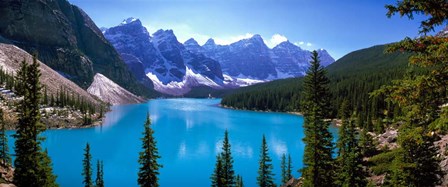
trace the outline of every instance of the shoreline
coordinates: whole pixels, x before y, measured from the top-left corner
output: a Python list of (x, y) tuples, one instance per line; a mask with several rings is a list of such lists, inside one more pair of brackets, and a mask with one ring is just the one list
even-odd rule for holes
[(242, 109), (236, 108), (220, 104), (217, 104), (217, 106), (221, 108), (234, 110), (243, 111), (261, 112), (263, 112), (268, 113), (266, 112), (275, 113), (281, 113), (290, 114), (294, 115), (303, 116), (303, 113), (299, 112), (287, 111), (279, 111), (263, 110), (258, 110)]
[[(259, 110), (241, 109), (232, 107), (224, 105), (218, 104), (217, 106), (221, 108), (234, 110), (245, 111), (262, 112), (280, 113), (290, 114), (304, 117), (303, 113), (301, 112), (288, 111), (284, 112), (280, 111), (267, 111)], [(341, 125), (341, 119), (333, 118), (335, 119), (324, 119), (324, 121), (328, 121), (332, 123), (330, 124), (336, 127), (340, 127)]]

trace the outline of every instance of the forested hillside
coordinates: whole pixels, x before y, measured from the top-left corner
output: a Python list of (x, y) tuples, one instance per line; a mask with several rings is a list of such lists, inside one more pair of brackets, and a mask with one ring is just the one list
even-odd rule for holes
[[(350, 53), (326, 68), (330, 79), (330, 90), (332, 94), (332, 106), (340, 106), (343, 99), (348, 99), (350, 103), (351, 108), (361, 111), (360, 114), (367, 114), (372, 118), (376, 117), (379, 113), (384, 113), (384, 109), (388, 109), (393, 112), (393, 107), (386, 104), (383, 98), (377, 98), (369, 97), (369, 93), (385, 84), (389, 84), (392, 80), (400, 78), (405, 74), (408, 68), (406, 68), (409, 55), (402, 53), (385, 54), (386, 45), (379, 45)], [(302, 84), (302, 78), (289, 79), (279, 80), (247, 87), (239, 90), (232, 94), (225, 96), (222, 100), (221, 104), (225, 106), (241, 109), (281, 111), (301, 111), (300, 105)], [(337, 114), (335, 113), (337, 107), (333, 107), (333, 115)], [(391, 111), (386, 114), (390, 115)], [(366, 118), (369, 116), (361, 116)]]

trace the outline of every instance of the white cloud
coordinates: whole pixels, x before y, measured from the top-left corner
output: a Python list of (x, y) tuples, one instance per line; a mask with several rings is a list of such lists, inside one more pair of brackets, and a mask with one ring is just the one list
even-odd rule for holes
[(254, 34), (250, 33), (247, 33), (243, 35), (228, 36), (224, 37), (219, 37), (213, 38), (216, 44), (225, 45), (226, 45), (239, 41), (243, 39), (247, 39), (253, 37)]
[(265, 40), (266, 45), (271, 48), (272, 48), (283, 42), (288, 40), (284, 35), (276, 34), (275, 34), (270, 38), (271, 39), (267, 41)]
[(313, 44), (308, 42), (306, 45), (306, 46), (311, 47), (312, 45)]

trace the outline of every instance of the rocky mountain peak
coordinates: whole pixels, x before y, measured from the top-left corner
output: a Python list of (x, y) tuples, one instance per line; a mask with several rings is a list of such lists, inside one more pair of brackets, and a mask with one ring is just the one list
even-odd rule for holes
[(302, 49), (298, 46), (294, 44), (289, 41), (286, 41), (282, 42), (273, 48), (274, 50), (279, 49), (289, 49), (298, 50), (302, 51)]
[(131, 18), (124, 19), (121, 23), (120, 25), (135, 24), (141, 25), (141, 21), (140, 20), (136, 18), (130, 17)]
[(212, 47), (210, 46), (216, 46), (216, 44), (214, 40), (215, 39), (210, 38), (210, 40), (209, 38), (203, 46), (205, 47), (206, 46)]
[(185, 46), (199, 46), (198, 42), (193, 38), (191, 38), (186, 41), (184, 43)]

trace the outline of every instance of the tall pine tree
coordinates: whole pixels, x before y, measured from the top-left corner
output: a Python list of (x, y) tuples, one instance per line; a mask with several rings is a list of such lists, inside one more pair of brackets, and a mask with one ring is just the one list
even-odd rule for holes
[(150, 127), (151, 123), (150, 117), (148, 112), (146, 120), (144, 124), (144, 129), (142, 141), (142, 151), (140, 152), (139, 161), (140, 166), (138, 174), (138, 184), (143, 187), (154, 187), (159, 186), (158, 182), (159, 168), (163, 166), (157, 163), (157, 159), (161, 158), (158, 153), (158, 150), (156, 146), (156, 142), (153, 136), (154, 132)]
[(226, 129), (224, 136), (222, 151), (222, 156), (221, 157), (223, 161), (223, 166), (224, 182), (224, 186), (234, 186), (235, 184), (235, 178), (233, 166), (233, 159), (231, 153), (231, 146), (228, 137), (228, 132)]
[(104, 177), (103, 168), (104, 166), (102, 161), (98, 160), (97, 163), (97, 171), (95, 183), (96, 184), (95, 187), (104, 187), (104, 182), (103, 175)]
[(14, 183), (18, 186), (57, 186), (54, 179), (56, 178), (52, 172), (50, 159), (45, 152), (41, 149), (40, 143), (45, 139), (39, 135), (45, 130), (45, 126), (40, 121), (41, 86), (39, 80), (41, 75), (36, 57), (35, 55), (33, 58), (33, 63), (29, 65), (25, 62), (21, 62), (21, 67), (17, 74), (17, 83), (18, 93), (23, 96), (23, 100), (21, 100), (18, 107), (19, 115), (17, 130), (14, 136), (16, 138), (15, 147), (16, 158), (14, 162), (15, 167), (14, 178)]
[(11, 157), (9, 153), (8, 142), (5, 124), (3, 116), (3, 111), (4, 110), (0, 109), (0, 124), (1, 128), (0, 133), (0, 161), (2, 166), (5, 167), (11, 166)]
[(214, 187), (221, 187), (225, 186), (224, 177), (223, 161), (222, 156), (221, 154), (218, 154), (216, 158), (216, 162), (214, 171), (211, 177), (211, 182), (212, 182), (211, 186)]
[(290, 177), (287, 172), (287, 165), (286, 156), (285, 152), (282, 156), (281, 161), (281, 181), (282, 185), (286, 183), (290, 178), (288, 177)]
[(336, 185), (344, 187), (362, 187), (367, 185), (367, 179), (366, 181), (367, 174), (364, 170), (363, 163), (363, 156), (359, 147), (358, 138), (357, 140), (358, 135), (355, 124), (353, 118), (349, 117), (348, 101), (343, 101), (340, 110), (340, 114), (342, 121), (341, 127), (339, 129), (339, 138), (337, 144), (338, 152), (338, 156), (336, 160), (337, 166), (337, 176)]
[(330, 93), (328, 87), (329, 81), (326, 76), (326, 72), (320, 63), (317, 51), (313, 51), (311, 65), (307, 72), (304, 82), (303, 93), (304, 100), (302, 105), (305, 119), (304, 125), (305, 135), (304, 141), (306, 145), (303, 160), (304, 166), (301, 170), (304, 181), (303, 186), (332, 186), (334, 177), (332, 152), (333, 150), (332, 136), (328, 129), (330, 123), (323, 121), (329, 113), (330, 101)]
[(275, 186), (274, 181), (272, 170), (273, 170), (272, 160), (269, 155), (268, 147), (266, 141), (265, 136), (263, 135), (261, 148), (260, 150), (259, 169), (258, 168), (257, 184), (261, 187), (270, 187)]
[(244, 184), (242, 176), (238, 175), (236, 177), (236, 185), (234, 186), (239, 187), (244, 187)]
[(84, 150), (85, 151), (84, 155), (83, 164), (83, 169), (82, 174), (84, 178), (83, 181), (83, 185), (84, 183), (85, 187), (93, 187), (92, 174), (92, 165), (91, 163), (92, 157), (90, 153), (90, 146), (88, 142)]

